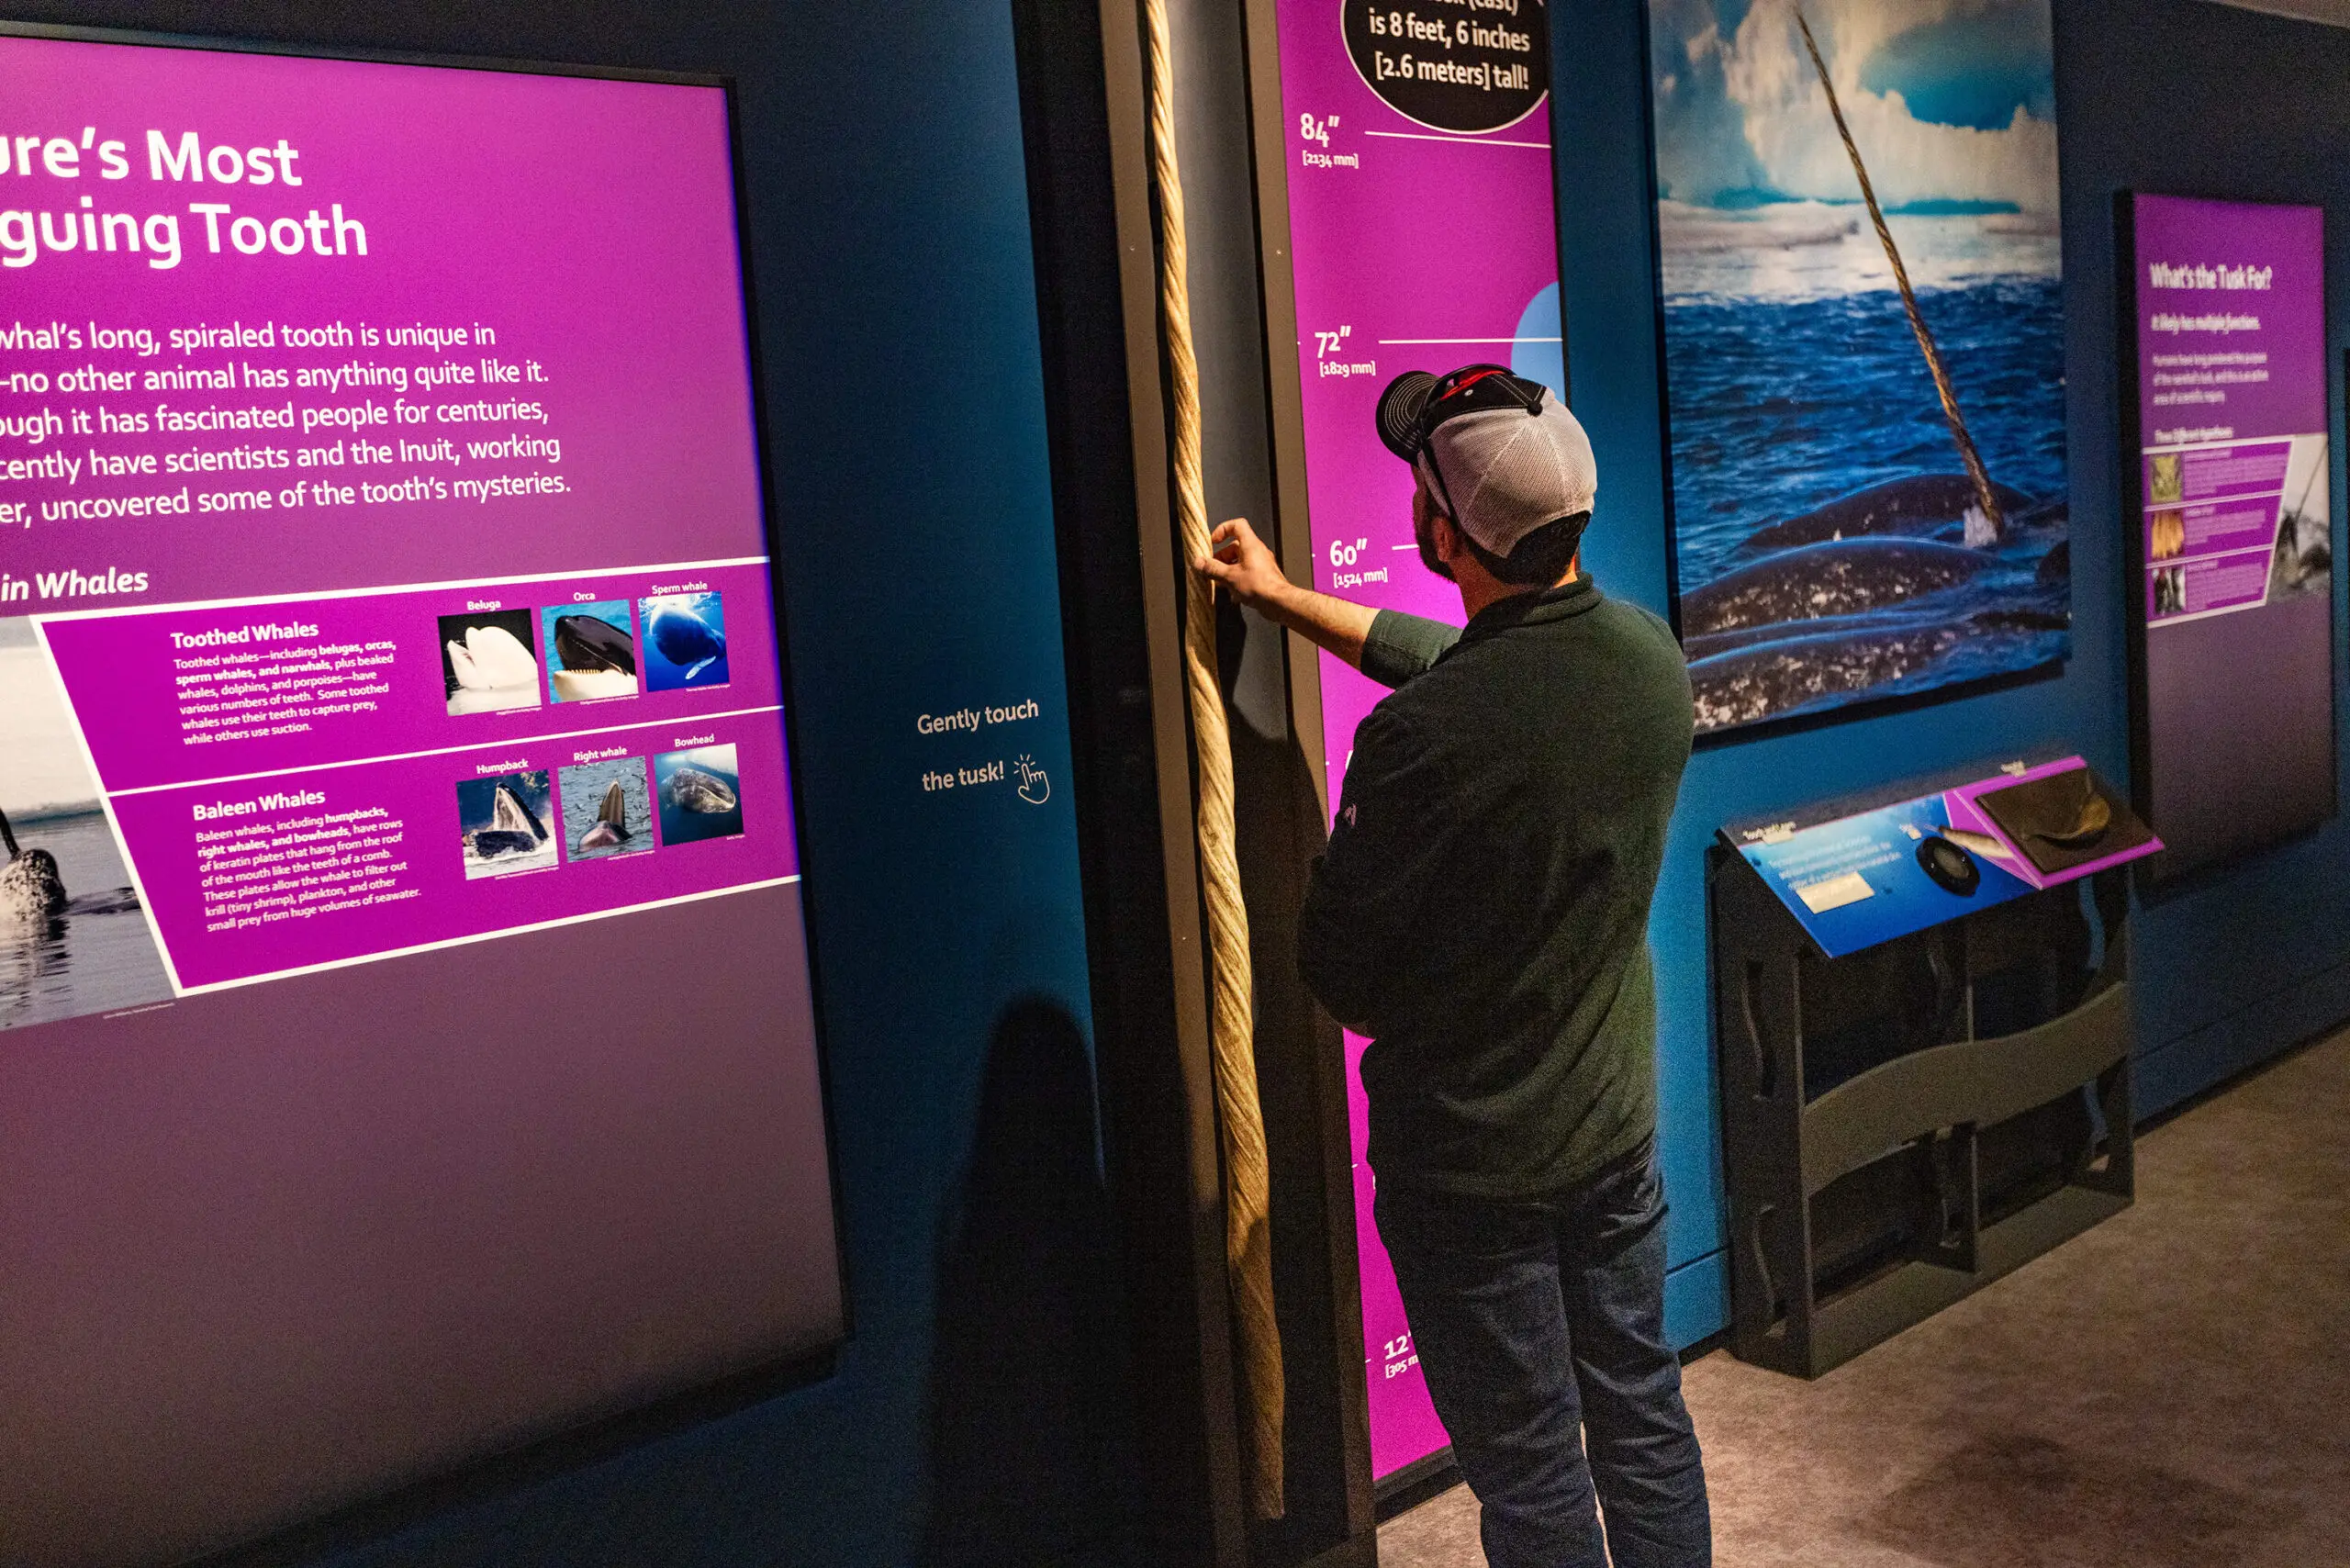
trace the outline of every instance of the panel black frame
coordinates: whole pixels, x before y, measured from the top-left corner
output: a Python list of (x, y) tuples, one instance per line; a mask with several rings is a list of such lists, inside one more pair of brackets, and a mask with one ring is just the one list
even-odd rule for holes
[[(447, 1510), (506, 1496), (829, 1378), (842, 1350), (856, 1338), (855, 1305), (819, 952), (817, 897), (803, 876), (798, 885), (841, 1309), (838, 1334), (749, 1367), (502, 1448), (491, 1449), (189, 1560), (189, 1568), (286, 1568), (324, 1553), (376, 1541)], [(776, 487), (749, 236), (745, 149), (739, 92), (733, 75), (332, 45), (0, 19), (0, 37), (44, 40), (699, 87), (719, 91), (724, 106), (744, 364), (783, 712), (787, 756), (800, 756)], [(789, 791), (795, 852), (809, 840), (804, 790)]]

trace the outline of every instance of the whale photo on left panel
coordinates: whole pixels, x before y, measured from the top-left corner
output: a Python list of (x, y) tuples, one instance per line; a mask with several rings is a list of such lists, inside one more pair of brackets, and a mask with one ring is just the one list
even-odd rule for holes
[(528, 609), (499, 610), (439, 617), (442, 672), (449, 711), (452, 716), (540, 707), (543, 703), (532, 613)]

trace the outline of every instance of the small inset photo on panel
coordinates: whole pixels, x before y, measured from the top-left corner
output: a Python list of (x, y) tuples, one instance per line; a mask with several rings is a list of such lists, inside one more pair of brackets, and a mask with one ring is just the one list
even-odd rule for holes
[(564, 833), (568, 857), (575, 862), (650, 851), (655, 847), (644, 757), (639, 756), (606, 759), (559, 769)]
[(645, 597), (639, 605), (645, 646), (643, 666), (646, 691), (693, 689), (724, 686), (730, 682), (722, 596), (714, 592)]
[(531, 610), (520, 609), (441, 616), (439, 625), (448, 711), (454, 715), (540, 707), (543, 704)]
[(547, 868), (557, 864), (558, 848), (548, 825), (554, 810), (549, 771), (539, 769), (458, 780), (456, 787), (465, 876), (472, 879)]
[(556, 703), (634, 696), (638, 693), (638, 659), (629, 601), (623, 599), (544, 608), (540, 611), (550, 694)]
[(737, 835), (744, 833), (736, 746), (729, 744), (660, 754), (655, 758), (655, 776), (662, 840), (666, 846)]

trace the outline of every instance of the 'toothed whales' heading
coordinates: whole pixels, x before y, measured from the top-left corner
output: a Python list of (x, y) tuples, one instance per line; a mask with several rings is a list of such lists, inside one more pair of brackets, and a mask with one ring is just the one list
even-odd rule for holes
[(252, 624), (240, 628), (217, 628), (196, 633), (170, 633), (174, 648), (188, 649), (316, 636), (320, 633), (318, 624), (303, 622), (269, 622)]
[[(156, 271), (176, 268), (184, 256), (179, 215), (98, 210), (95, 196), (83, 194), (76, 206), (55, 211), (0, 208), (0, 267), (28, 268), (43, 255), (115, 253), (140, 255)], [(207, 254), (223, 254), (223, 241), (239, 255), (342, 258), (368, 254), (366, 230), (336, 201), (294, 213), (256, 216), (223, 200), (189, 202), (185, 211), (202, 221)], [(302, 153), (281, 136), (274, 146), (206, 145), (196, 130), (182, 130), (175, 138), (150, 128), (143, 138), (147, 178), (155, 184), (302, 187), (306, 180), (295, 167)], [(134, 169), (126, 140), (99, 138), (96, 126), (84, 126), (76, 135), (0, 135), (0, 175), (78, 182), (92, 176), (107, 183), (133, 178)], [(85, 154), (95, 155), (95, 171), (85, 164)]]

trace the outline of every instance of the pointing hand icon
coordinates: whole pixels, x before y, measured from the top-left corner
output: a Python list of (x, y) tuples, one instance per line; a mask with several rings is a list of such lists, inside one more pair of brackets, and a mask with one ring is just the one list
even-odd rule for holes
[(1021, 799), (1033, 805), (1042, 805), (1049, 799), (1050, 790), (1048, 776), (1034, 762), (1032, 757), (1024, 755), (1015, 761), (1021, 781), (1017, 792)]

